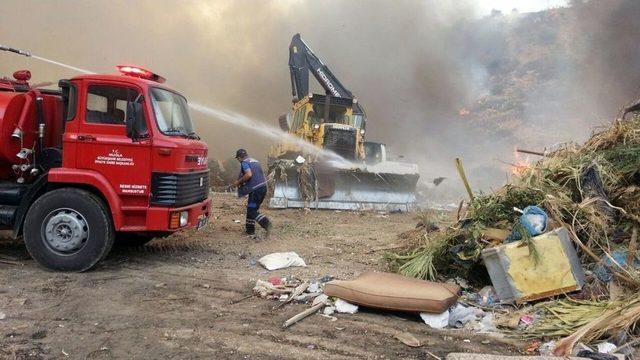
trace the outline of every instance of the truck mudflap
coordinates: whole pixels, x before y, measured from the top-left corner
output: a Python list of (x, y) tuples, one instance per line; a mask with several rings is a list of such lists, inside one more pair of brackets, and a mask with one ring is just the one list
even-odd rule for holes
[(320, 165), (298, 165), (291, 162), (284, 162), (280, 160), (279, 164), (274, 170), (275, 181), (274, 192), (269, 202), (269, 207), (278, 209), (287, 208), (302, 208), (348, 210), (409, 211), (415, 210), (416, 205), (415, 189), (419, 176), (415, 168), (401, 165), (385, 164), (385, 166), (344, 168)]

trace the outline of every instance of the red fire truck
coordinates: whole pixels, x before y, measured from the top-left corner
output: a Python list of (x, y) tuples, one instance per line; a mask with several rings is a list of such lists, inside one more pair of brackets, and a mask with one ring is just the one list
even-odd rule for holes
[(63, 271), (84, 271), (93, 267), (108, 254), (116, 238), (139, 244), (184, 229), (205, 226), (210, 213), (209, 178), (207, 163), (207, 147), (194, 131), (185, 97), (164, 85), (164, 78), (137, 66), (118, 66), (119, 75), (83, 75), (59, 82), (59, 90), (38, 89), (29, 85), (30, 71), (16, 71), (11, 79), (0, 79), (0, 229), (11, 230), (14, 237), (23, 236), (28, 251), (37, 262), (46, 268)]

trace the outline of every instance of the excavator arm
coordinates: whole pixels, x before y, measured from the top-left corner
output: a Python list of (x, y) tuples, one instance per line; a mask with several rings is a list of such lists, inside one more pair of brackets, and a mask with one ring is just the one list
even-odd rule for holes
[(354, 98), (353, 94), (341, 83), (331, 71), (312, 51), (302, 39), (299, 33), (293, 36), (289, 49), (289, 64), (291, 76), (292, 92), (295, 102), (309, 94), (309, 72), (311, 72), (327, 93), (335, 97), (348, 98)]

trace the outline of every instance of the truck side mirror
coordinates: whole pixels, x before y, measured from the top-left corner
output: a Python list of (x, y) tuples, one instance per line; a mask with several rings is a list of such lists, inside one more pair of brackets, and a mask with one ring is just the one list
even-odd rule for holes
[(144, 113), (142, 103), (138, 102), (128, 102), (127, 107), (126, 132), (127, 136), (133, 140), (137, 140), (148, 137), (148, 134), (146, 130), (146, 125), (144, 117)]

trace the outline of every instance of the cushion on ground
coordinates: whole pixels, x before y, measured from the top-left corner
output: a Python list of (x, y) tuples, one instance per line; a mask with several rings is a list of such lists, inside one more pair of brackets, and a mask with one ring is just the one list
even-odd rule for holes
[(329, 296), (340, 298), (352, 303), (379, 309), (415, 312), (442, 313), (456, 302), (461, 288), (455, 284), (445, 283), (436, 283), (403, 276), (398, 274), (375, 272), (365, 272), (355, 279), (347, 281), (335, 280), (325, 284), (324, 293)]

